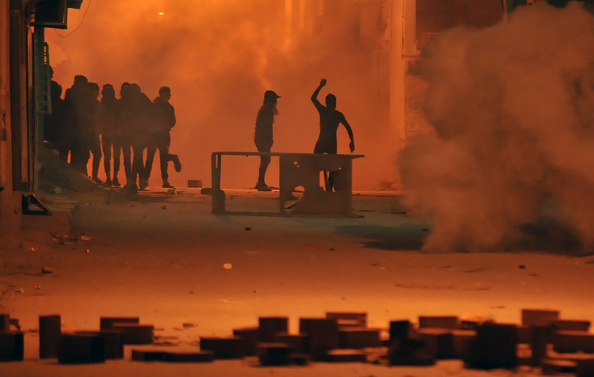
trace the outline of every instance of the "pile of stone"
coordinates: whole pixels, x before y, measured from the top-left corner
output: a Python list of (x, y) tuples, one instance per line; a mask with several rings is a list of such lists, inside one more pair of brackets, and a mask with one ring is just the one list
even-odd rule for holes
[[(211, 362), (217, 359), (232, 359), (255, 357), (263, 366), (290, 365), (305, 365), (311, 362), (369, 362), (388, 366), (407, 365), (432, 365), (443, 359), (461, 359), (467, 368), (482, 369), (514, 369), (520, 366), (540, 368), (543, 374), (572, 373), (579, 377), (594, 377), (594, 334), (590, 332), (590, 320), (562, 319), (558, 310), (524, 309), (521, 313), (521, 324), (498, 323), (489, 318), (461, 318), (457, 316), (419, 316), (416, 325), (408, 320), (391, 320), (388, 328), (369, 328), (367, 322), (367, 312), (328, 312), (322, 317), (300, 318), (298, 334), (289, 333), (289, 317), (259, 317), (257, 326), (233, 329), (230, 337), (200, 337), (200, 347), (188, 352), (165, 347), (149, 349), (133, 347), (137, 345), (155, 345), (154, 325), (141, 324), (138, 317), (100, 317), (100, 330), (88, 331), (62, 332), (60, 315), (39, 316), (39, 358), (57, 358), (60, 363), (94, 363), (124, 358), (124, 345), (131, 345), (131, 359), (139, 361), (188, 362)], [(24, 337), (17, 322), (7, 314), (0, 314), (0, 361), (23, 361)]]

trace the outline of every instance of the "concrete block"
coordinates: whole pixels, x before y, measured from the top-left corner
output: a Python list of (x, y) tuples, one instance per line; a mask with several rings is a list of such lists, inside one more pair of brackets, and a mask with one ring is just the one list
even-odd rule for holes
[(59, 351), (58, 360), (60, 364), (83, 363), (99, 363), (105, 361), (105, 341), (103, 337), (99, 335), (89, 334), (80, 334), (64, 333), (60, 335)]
[(577, 360), (576, 362), (576, 366), (575, 373), (576, 377), (590, 377), (594, 376), (594, 359), (585, 359), (583, 360)]
[(4, 313), (0, 313), (0, 332), (5, 332), (10, 331), (10, 314)]
[(354, 349), (337, 349), (333, 350), (327, 350), (326, 360), (330, 362), (367, 362), (367, 356), (365, 352), (360, 350)]
[(470, 350), (470, 346), (472, 342), (476, 336), (476, 330), (452, 330), (452, 358), (463, 359), (469, 354)]
[(530, 343), (532, 338), (532, 326), (518, 326), (517, 329), (517, 337), (518, 343)]
[(594, 334), (584, 331), (557, 331), (553, 333), (552, 337), (553, 351), (561, 353), (573, 353), (577, 352), (594, 353)]
[(560, 313), (558, 310), (542, 309), (522, 309), (521, 314), (521, 322), (522, 326), (530, 326), (535, 325), (544, 326), (549, 325), (555, 321), (559, 320)]
[(188, 188), (202, 188), (202, 180), (188, 180)]
[(165, 351), (158, 349), (159, 350), (154, 349), (148, 350), (150, 349), (144, 349), (140, 350), (136, 349), (132, 349), (131, 355), (131, 359), (135, 361), (144, 361), (148, 362), (153, 361), (161, 361), (164, 357)]
[(435, 328), (456, 329), (460, 329), (460, 322), (458, 316), (419, 316), (419, 328)]
[(300, 334), (306, 334), (306, 343), (305, 347), (311, 358), (311, 359), (315, 361), (324, 359), (327, 350), (333, 349), (337, 349), (339, 344), (339, 334), (338, 325), (335, 319), (321, 318), (300, 318), (299, 327)]
[(50, 358), (58, 358), (60, 346), (61, 324), (61, 315), (45, 315), (43, 316), (39, 316), (39, 356), (41, 359)]
[(122, 332), (116, 329), (107, 329), (102, 331), (76, 331), (75, 334), (100, 336), (104, 338), (105, 351), (105, 359), (122, 359), (124, 356), (124, 349), (123, 336)]
[(572, 331), (589, 331), (591, 323), (591, 321), (587, 320), (567, 320), (569, 319), (561, 320), (552, 321), (552, 326), (554, 330), (559, 331), (557, 330), (567, 331), (565, 330)]
[(429, 354), (438, 359), (448, 359), (452, 358), (454, 353), (453, 348), (453, 335), (450, 329), (436, 328), (419, 328), (417, 331), (418, 335), (425, 343), (425, 348)]
[(125, 323), (113, 323), (111, 329), (117, 330), (121, 332), (122, 336), (122, 341), (124, 345), (153, 344), (154, 325), (147, 324)]
[(434, 365), (436, 361), (434, 356), (427, 352), (425, 341), (412, 337), (394, 341), (390, 347), (387, 354), (389, 365), (399, 365), (422, 366)]
[(380, 330), (361, 327), (344, 327), (339, 329), (339, 348), (350, 349), (350, 348), (357, 349), (369, 347), (381, 347), (380, 334)]
[(111, 329), (115, 323), (120, 323), (139, 324), (139, 317), (100, 317), (100, 330)]
[(259, 342), (272, 342), (274, 338), (277, 333), (288, 333), (288, 317), (259, 317)]
[(215, 357), (214, 352), (210, 351), (186, 352), (176, 352), (168, 351), (163, 353), (162, 361), (171, 362), (210, 362), (214, 361)]
[(302, 366), (308, 365), (310, 360), (310, 358), (308, 354), (302, 353), (291, 353), (291, 364)]
[(390, 321), (389, 336), (389, 343), (392, 344), (393, 342), (408, 338), (412, 327), (411, 323), (407, 320), (397, 320), (393, 321)]
[(331, 319), (336, 319), (338, 324), (339, 328), (346, 327), (367, 327), (367, 312), (326, 312), (326, 318)]
[(238, 337), (200, 337), (200, 349), (203, 351), (212, 351), (216, 359), (228, 359), (243, 358), (245, 355), (245, 346), (242, 338)]
[(257, 345), (259, 341), (259, 327), (251, 327), (247, 328), (233, 329), (233, 336), (238, 337), (242, 339), (245, 347), (245, 356), (252, 356), (257, 355)]
[(558, 359), (542, 359), (541, 372), (544, 375), (554, 375), (562, 373), (575, 373), (577, 364), (575, 361)]
[(19, 331), (18, 332), (12, 331), (2, 331), (0, 334), (0, 361), (22, 361), (24, 357), (24, 333)]
[(531, 363), (530, 365), (534, 367), (541, 366), (542, 362), (547, 356), (547, 345), (552, 342), (552, 335), (553, 333), (551, 325), (542, 326), (534, 325), (531, 328), (531, 340), (530, 344), (531, 350)]
[(283, 343), (271, 342), (263, 342), (258, 344), (258, 354), (261, 365), (289, 365), (291, 362), (291, 347), (287, 344)]
[(470, 346), (471, 351), (468, 356), (464, 361), (467, 367), (478, 369), (487, 369), (506, 368), (510, 369), (514, 368), (518, 365), (517, 354), (517, 326), (513, 324), (484, 323), (477, 328), (477, 334)]
[(306, 335), (302, 334), (277, 333), (274, 339), (274, 342), (279, 343), (284, 343), (290, 346), (293, 353), (305, 353)]

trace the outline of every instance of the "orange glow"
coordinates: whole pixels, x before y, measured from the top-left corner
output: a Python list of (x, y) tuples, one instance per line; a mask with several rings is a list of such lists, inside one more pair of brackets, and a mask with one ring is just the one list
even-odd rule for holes
[[(395, 181), (396, 137), (387, 122), (387, 112), (371, 94), (375, 92), (369, 59), (349, 36), (356, 23), (352, 19), (328, 20), (323, 34), (312, 36), (312, 30), (294, 30), (291, 48), (285, 49), (285, 2), (265, 0), (207, 0), (193, 3), (189, 8), (186, 2), (163, 2), (156, 11), (154, 2), (143, 1), (123, 2), (116, 0), (102, 0), (99, 5), (90, 7), (83, 19), (84, 10), (71, 10), (68, 19), (70, 29), (82, 24), (74, 33), (67, 35), (62, 31), (47, 31), (46, 38), (50, 47), (55, 80), (61, 84), (64, 91), (71, 86), (75, 75), (84, 74), (89, 80), (101, 84), (110, 83), (118, 89), (123, 82), (136, 82), (151, 100), (156, 97), (159, 87), (166, 85), (172, 88), (171, 104), (176, 108), (177, 123), (171, 133), (171, 152), (179, 155), (183, 165), (182, 172), (169, 171), (172, 185), (186, 186), (188, 180), (202, 180), (207, 188), (210, 184), (210, 158), (213, 151), (256, 151), (253, 140), (256, 115), (267, 89), (276, 90), (281, 96), (278, 105), (279, 114), (275, 120), (273, 152), (297, 153), (312, 152), (319, 133), (319, 116), (310, 99), (321, 78), (328, 78), (328, 86), (319, 94), (322, 100), (329, 92), (337, 95), (337, 109), (343, 111), (354, 132), (356, 153), (367, 156), (356, 161), (353, 167), (353, 186), (354, 190), (378, 188), (381, 181)], [(236, 188), (254, 187), (257, 177), (258, 161), (254, 159), (238, 159), (236, 166), (226, 165), (223, 187)], [(342, 126), (338, 131), (338, 153), (349, 153), (349, 138)], [(278, 167), (273, 162), (268, 171), (271, 185), (278, 186)], [(158, 166), (151, 176), (149, 184), (160, 184)], [(101, 41), (92, 49), (88, 49), (89, 40)], [(155, 13), (168, 16), (155, 18)]]

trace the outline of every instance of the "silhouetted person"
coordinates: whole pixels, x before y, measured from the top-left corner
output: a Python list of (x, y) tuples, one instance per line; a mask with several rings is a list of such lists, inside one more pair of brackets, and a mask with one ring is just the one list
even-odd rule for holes
[[(326, 95), (326, 106), (322, 105), (317, 98), (320, 91), (326, 85), (327, 81), (323, 78), (312, 95), (311, 99), (319, 113), (320, 119), (320, 133), (314, 149), (314, 153), (327, 154), (337, 154), (337, 132), (338, 126), (342, 123), (348, 133), (350, 140), (349, 148), (352, 153), (355, 150), (354, 139), (352, 130), (345, 117), (341, 112), (336, 110), (336, 97), (332, 94)], [(334, 176), (336, 172), (331, 171), (326, 182), (326, 191), (332, 191), (334, 184)]]
[(124, 169), (127, 182), (131, 178), (132, 172), (132, 156), (131, 152), (132, 146), (132, 141), (134, 138), (134, 132), (131, 125), (134, 115), (131, 102), (130, 89), (130, 83), (124, 82), (120, 88), (120, 97), (118, 101), (118, 125), (120, 132), (120, 139), (122, 154)]
[(148, 184), (144, 177), (145, 166), (144, 165), (144, 150), (148, 145), (148, 137), (155, 125), (153, 105), (149, 98), (142, 92), (138, 84), (134, 83), (130, 85), (130, 114), (132, 115), (128, 120), (132, 137), (132, 170), (126, 186), (131, 191), (142, 190), (146, 188)]
[(70, 164), (78, 171), (86, 175), (86, 166), (89, 156), (88, 157), (89, 150), (86, 135), (85, 128), (87, 124), (87, 113), (90, 95), (88, 83), (88, 79), (82, 75), (75, 75), (73, 86), (65, 91), (65, 117), (66, 117), (64, 137), (64, 148), (60, 151), (62, 156), (66, 161), (68, 157), (70, 153)]
[[(118, 118), (118, 100), (115, 96), (115, 90), (111, 84), (105, 84), (102, 89), (102, 97), (97, 112), (96, 120), (97, 128), (101, 136), (102, 149), (104, 160), (104, 169), (106, 177), (105, 186), (109, 187), (114, 186), (119, 187), (118, 173), (120, 168), (121, 145)], [(113, 155), (113, 180), (111, 177), (111, 163)]]
[(144, 177), (145, 182), (148, 183), (156, 150), (159, 150), (161, 176), (163, 188), (174, 188), (168, 181), (168, 162), (172, 161), (177, 172), (181, 171), (181, 164), (177, 155), (169, 153), (170, 143), (170, 130), (176, 125), (176, 118), (174, 108), (169, 101), (171, 97), (171, 91), (169, 87), (164, 86), (159, 89), (159, 96), (153, 101), (154, 117), (156, 128), (149, 136)]
[[(45, 116), (44, 123), (44, 139), (50, 143), (52, 148), (59, 150), (65, 121), (64, 117), (65, 115), (65, 101), (61, 98), (62, 92), (62, 87), (59, 83), (52, 79), (50, 85), (50, 98), (51, 102), (50, 113)], [(50, 66), (50, 74), (53, 78), (53, 70)]]
[(46, 115), (44, 123), (44, 139), (49, 142), (54, 149), (60, 151), (64, 136), (65, 120), (65, 101), (61, 98), (62, 90), (62, 86), (56, 82), (52, 80), (50, 89), (51, 91), (51, 114)]
[[(254, 141), (258, 152), (264, 152), (269, 153), (273, 144), (273, 129), (274, 117), (278, 115), (277, 104), (277, 99), (281, 97), (272, 90), (267, 90), (264, 94), (263, 104), (260, 108), (257, 115), (255, 126), (255, 130)], [(271, 189), (265, 182), (265, 175), (271, 160), (270, 155), (261, 155), (260, 160), (259, 173), (257, 183), (255, 187), (258, 191), (270, 191)]]
[(89, 150), (92, 156), (92, 172), (91, 177), (93, 181), (99, 184), (103, 183), (98, 177), (98, 173), (102, 156), (101, 144), (99, 131), (96, 122), (96, 114), (100, 103), (98, 99), (100, 93), (100, 89), (98, 83), (89, 83), (89, 96), (87, 112), (85, 117), (86, 119), (86, 136)]

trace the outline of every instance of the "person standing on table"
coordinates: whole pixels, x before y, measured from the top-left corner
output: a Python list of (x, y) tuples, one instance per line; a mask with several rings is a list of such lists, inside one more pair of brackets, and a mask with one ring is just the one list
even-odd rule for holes
[[(342, 123), (348, 133), (350, 140), (349, 148), (352, 153), (355, 149), (353, 132), (343, 113), (336, 109), (336, 97), (332, 94), (328, 94), (325, 100), (326, 106), (322, 105), (317, 98), (321, 90), (327, 83), (326, 79), (322, 79), (319, 85), (312, 95), (311, 99), (319, 113), (320, 119), (320, 129), (319, 136), (314, 148), (314, 153), (319, 154), (337, 154), (337, 128)], [(332, 191), (334, 187), (334, 181), (335, 171), (330, 171), (326, 180), (326, 191)]]
[[(267, 90), (264, 95), (264, 99), (263, 104), (259, 110), (257, 116), (255, 128), (254, 142), (257, 148), (258, 152), (264, 152), (269, 153), (273, 144), (273, 129), (274, 117), (278, 115), (277, 104), (277, 99), (281, 97), (272, 90)], [(271, 189), (265, 182), (265, 175), (271, 160), (270, 156), (266, 155), (267, 156), (262, 155), (260, 158), (260, 162), (258, 180), (255, 188), (259, 191), (271, 191)]]

